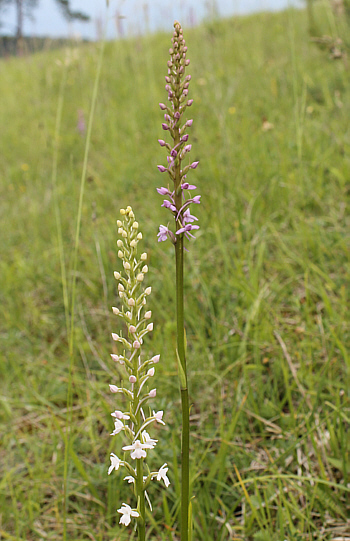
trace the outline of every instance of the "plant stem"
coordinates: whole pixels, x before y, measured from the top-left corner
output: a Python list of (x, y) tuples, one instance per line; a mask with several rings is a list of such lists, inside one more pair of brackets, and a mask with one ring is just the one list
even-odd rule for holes
[(189, 497), (189, 402), (187, 382), (187, 372), (185, 352), (184, 313), (183, 276), (183, 234), (177, 238), (175, 246), (176, 260), (176, 306), (177, 328), (177, 350), (184, 377), (180, 377), (181, 393), (182, 419), (182, 468), (181, 475), (182, 479), (181, 492), (181, 541), (188, 541), (188, 519)]
[(141, 519), (138, 524), (138, 541), (145, 541), (145, 501), (143, 485), (143, 459), (137, 459), (137, 481), (136, 479), (137, 485), (137, 496), (138, 500)]

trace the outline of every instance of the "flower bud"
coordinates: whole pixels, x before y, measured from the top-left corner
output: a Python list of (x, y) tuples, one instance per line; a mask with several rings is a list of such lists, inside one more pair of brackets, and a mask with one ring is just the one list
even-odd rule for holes
[(136, 279), (138, 282), (142, 282), (144, 279), (144, 275), (143, 273), (139, 273), (136, 277)]
[(119, 228), (122, 227), (123, 224), (122, 223), (120, 220), (117, 220), (117, 225)]
[(120, 311), (117, 307), (112, 307), (113, 314), (118, 315), (119, 315)]
[(142, 262), (143, 261), (146, 261), (147, 259), (147, 253), (142, 253), (140, 258)]
[(146, 274), (148, 271), (148, 267), (146, 264), (142, 269), (142, 273)]
[(164, 131), (166, 131), (170, 129), (169, 127), (166, 123), (162, 123), (162, 127)]
[(128, 261), (124, 261), (123, 264), (124, 269), (126, 270), (130, 270), (131, 268), (131, 267)]
[(158, 363), (160, 359), (160, 355), (159, 354), (154, 356), (151, 359), (151, 361), (155, 364), (157, 364)]
[(125, 215), (126, 213), (125, 209), (120, 209), (120, 213), (121, 215)]
[(152, 290), (152, 289), (151, 287), (147, 287), (145, 290), (145, 295), (150, 295)]
[(111, 354), (111, 358), (112, 358), (114, 362), (121, 362), (119, 363), (124, 364), (124, 361), (123, 361), (121, 356), (115, 354)]
[(133, 343), (133, 348), (135, 349), (139, 349), (140, 347), (140, 342), (137, 340), (136, 339)]
[(157, 392), (156, 389), (152, 389), (149, 393), (149, 397), (152, 398), (156, 397)]
[(193, 103), (193, 99), (191, 99), (187, 101), (187, 106), (191, 106)]
[[(121, 277), (120, 273), (116, 271), (114, 271), (114, 276), (116, 280), (119, 280)], [(119, 253), (118, 251), (118, 255), (119, 257)]]
[(166, 110), (167, 108), (167, 106), (165, 104), (161, 103), (159, 103), (160, 109), (162, 110)]
[(149, 332), (153, 331), (153, 323), (149, 323), (151, 324), (148, 324), (146, 328), (148, 332), (149, 330)]
[(134, 375), (131, 375), (129, 378), (130, 383), (136, 383), (137, 379)]
[(142, 238), (142, 233), (141, 232), (139, 233), (138, 234), (136, 238), (139, 240), (143, 239)]
[(122, 235), (123, 231), (124, 231), (122, 227), (119, 227), (118, 230), (118, 234), (121, 235)]
[(152, 312), (150, 311), (148, 311), (144, 314), (144, 318), (147, 320), (151, 318), (152, 314)]
[(167, 170), (164, 166), (160, 165), (157, 165), (159, 171), (162, 172), (166, 172)]
[(149, 369), (147, 373), (147, 376), (151, 377), (154, 376), (155, 371), (154, 367), (153, 367)]
[(121, 259), (123, 259), (124, 255), (122, 251), (120, 249), (118, 252), (118, 257)]
[(132, 228), (136, 230), (137, 230), (139, 225), (137, 221), (136, 221), (132, 224)]
[(135, 239), (134, 239), (130, 242), (130, 246), (133, 248), (137, 246), (137, 243)]
[(130, 307), (135, 306), (135, 300), (133, 298), (129, 298), (127, 303)]
[(126, 211), (127, 214), (129, 214), (132, 210), (131, 206), (127, 206)]
[(118, 285), (118, 291), (124, 292), (122, 291), (124, 291), (124, 287), (121, 283), (119, 284)]
[(120, 249), (123, 245), (123, 242), (120, 238), (117, 242), (117, 245)]
[(123, 238), (127, 238), (127, 233), (124, 229), (121, 234)]
[(113, 385), (110, 384), (109, 387), (111, 392), (113, 393), (117, 393), (119, 390), (119, 388), (117, 386)]
[(129, 328), (129, 332), (133, 334), (136, 332), (136, 327), (134, 325), (130, 325)]
[(167, 144), (166, 143), (164, 140), (158, 139), (158, 141), (161, 147), (163, 147)]

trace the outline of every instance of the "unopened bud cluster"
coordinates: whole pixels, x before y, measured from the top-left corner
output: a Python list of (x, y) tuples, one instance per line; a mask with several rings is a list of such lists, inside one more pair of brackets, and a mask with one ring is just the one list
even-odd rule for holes
[(191, 151), (192, 145), (188, 143), (189, 136), (186, 132), (187, 128), (192, 127), (193, 119), (184, 122), (183, 117), (186, 108), (192, 105), (193, 100), (188, 98), (189, 86), (192, 75), (185, 75), (186, 67), (190, 64), (190, 60), (186, 58), (187, 48), (180, 23), (176, 21), (174, 25), (174, 31), (172, 39), (172, 46), (169, 50), (170, 58), (167, 64), (169, 72), (165, 78), (166, 83), (165, 88), (168, 93), (169, 105), (159, 104), (164, 116), (165, 121), (162, 125), (163, 130), (170, 133), (172, 145), (159, 138), (158, 143), (168, 151), (167, 166), (158, 165), (158, 170), (162, 173), (169, 173), (171, 188), (162, 187), (157, 189), (159, 194), (166, 197), (161, 205), (169, 209), (175, 219), (176, 229), (175, 234), (165, 226), (159, 226), (158, 241), (165, 241), (168, 237), (175, 245), (178, 235), (184, 235), (189, 238), (194, 236), (189, 232), (200, 227), (192, 223), (198, 219), (190, 213), (189, 207), (191, 203), (200, 204), (200, 196), (186, 196), (189, 190), (193, 190), (197, 187), (186, 182), (186, 177), (189, 171), (196, 168), (199, 162), (195, 161), (183, 167), (182, 163)]
[(123, 271), (113, 273), (118, 283), (118, 293), (121, 300), (121, 308), (113, 307), (113, 311), (127, 326), (127, 337), (112, 332), (112, 338), (119, 344), (120, 353), (111, 355), (112, 359), (123, 366), (126, 372), (128, 385), (119, 387), (111, 383), (110, 388), (111, 393), (122, 393), (116, 410), (111, 414), (114, 419), (114, 428), (112, 436), (122, 433), (129, 444), (123, 447), (124, 451), (130, 452), (128, 460), (121, 460), (112, 452), (110, 456), (111, 463), (108, 474), (122, 466), (126, 468), (128, 474), (124, 479), (133, 485), (137, 506), (132, 508), (124, 502), (119, 510), (121, 514), (120, 523), (127, 526), (133, 517), (144, 522), (144, 510), (140, 504), (144, 496), (149, 501), (146, 490), (152, 479), (163, 480), (167, 487), (169, 484), (166, 463), (157, 471), (151, 472), (146, 462), (147, 451), (154, 448), (157, 442), (149, 436), (146, 428), (154, 422), (163, 424), (163, 411), (151, 411), (149, 401), (156, 397), (156, 389), (147, 390), (149, 380), (154, 376), (155, 366), (159, 361), (159, 354), (147, 359), (142, 359), (142, 347), (144, 337), (153, 330), (152, 313), (146, 308), (147, 298), (151, 293), (151, 287), (144, 287), (144, 282), (148, 269), (146, 262), (147, 254), (143, 253), (138, 257), (137, 253), (138, 243), (143, 238), (131, 207), (121, 210), (121, 219), (117, 222), (120, 238), (117, 242), (118, 256), (122, 262)]

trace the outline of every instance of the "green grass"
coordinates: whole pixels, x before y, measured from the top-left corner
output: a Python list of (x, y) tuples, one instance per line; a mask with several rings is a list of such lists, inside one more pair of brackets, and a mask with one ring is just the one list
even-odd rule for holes
[[(192, 159), (201, 160), (190, 180), (199, 186), (203, 203), (198, 210), (201, 229), (186, 258), (186, 309), (192, 433), (193, 541), (270, 541), (329, 540), (349, 534), (349, 401), (350, 339), (349, 310), (350, 84), (346, 63), (329, 59), (328, 54), (309, 41), (306, 14), (300, 10), (213, 22), (185, 32), (191, 66)], [(79, 108), (89, 117), (100, 45), (83, 45), (70, 50), (67, 68), (65, 51), (54, 51), (0, 61), (0, 230), (1, 322), (0, 397), (0, 538), (19, 541), (64, 538), (64, 476), (68, 495), (66, 522), (67, 540), (89, 539), (98, 541), (135, 539), (135, 534), (118, 526), (117, 506), (131, 496), (120, 475), (108, 477), (109, 452), (120, 452), (121, 442), (111, 437), (111, 412), (118, 404), (108, 391), (108, 383), (121, 381), (109, 356), (113, 346), (109, 333), (119, 327), (109, 308), (116, 303), (116, 284), (112, 272), (119, 268), (116, 246), (118, 209), (131, 203), (144, 233), (144, 249), (148, 251), (155, 330), (147, 345), (151, 354), (162, 354), (157, 373), (157, 408), (165, 410), (167, 425), (157, 436), (160, 441), (154, 453), (154, 465), (169, 463), (172, 486), (151, 493), (155, 513), (149, 516), (148, 540), (171, 540), (179, 518), (180, 407), (175, 355), (174, 258), (172, 246), (155, 242), (158, 225), (168, 219), (155, 188), (165, 183), (155, 166), (165, 158), (156, 141), (162, 134), (158, 101), (165, 101), (164, 78), (171, 28), (168, 34), (106, 44), (94, 118), (83, 198), (76, 273), (74, 269), (74, 249), (85, 142), (76, 129)], [(65, 466), (66, 411), (70, 360), (64, 292), (70, 304), (73, 273), (76, 285), (69, 459)], [(323, 34), (331, 34), (338, 22), (320, 10), (317, 18)], [(51, 182), (56, 138), (58, 143), (56, 190)], [(63, 120), (57, 140), (56, 113), (61, 99)], [(274, 127), (267, 132), (262, 129), (264, 116)], [(59, 209), (61, 235), (57, 227), (55, 208)]]

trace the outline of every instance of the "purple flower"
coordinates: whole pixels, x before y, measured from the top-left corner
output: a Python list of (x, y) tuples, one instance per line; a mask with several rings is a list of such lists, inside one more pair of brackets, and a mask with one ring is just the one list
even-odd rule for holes
[(169, 130), (170, 129), (168, 125), (166, 123), (162, 123), (162, 127), (164, 131)]
[(161, 206), (169, 209), (174, 212), (176, 212), (176, 208), (172, 203), (167, 200), (164, 200), (162, 205)]
[(184, 189), (189, 190), (193, 190), (197, 188), (195, 185), (191, 185), (187, 182), (182, 184), (181, 183), (181, 188)]
[(167, 188), (161, 187), (162, 188), (157, 188), (157, 192), (161, 195), (166, 195), (170, 194), (169, 190)]
[(193, 123), (193, 119), (189, 119), (185, 124), (186, 127), (191, 127)]
[(199, 162), (198, 160), (197, 162), (193, 162), (190, 166), (191, 169), (194, 169), (198, 166)]
[(160, 225), (159, 228), (159, 233), (157, 234), (158, 238), (158, 242), (165, 241), (166, 241), (170, 232), (168, 228), (162, 225)]
[(161, 147), (163, 147), (167, 144), (166, 143), (164, 140), (158, 139), (158, 141)]
[(160, 172), (165, 172), (168, 170), (163, 166), (161, 165), (157, 165), (158, 168)]
[(200, 201), (201, 195), (199, 195), (195, 196), (192, 200), (192, 202), (196, 204), (200, 204)]
[(189, 136), (190, 135), (186, 134), (182, 136), (181, 139), (182, 142), (187, 142), (189, 138)]
[(178, 235), (182, 233), (185, 233), (185, 235), (188, 239), (190, 237), (195, 238), (194, 235), (193, 235), (189, 232), (194, 229), (199, 229), (199, 226), (195, 225), (193, 225), (189, 223), (190, 224), (188, 224), (176, 231), (177, 236)]
[(159, 103), (160, 109), (162, 110), (166, 110), (167, 108), (167, 106), (165, 104), (161, 103)]
[(184, 149), (183, 149), (185, 153), (190, 152), (192, 147), (192, 145), (190, 144), (186, 145), (185, 145)]
[(177, 156), (177, 152), (174, 147), (171, 151), (171, 157), (176, 158)]
[(194, 221), (198, 221), (198, 218), (190, 214), (190, 210), (188, 209), (187, 208), (183, 214), (183, 223), (186, 224), (186, 222), (191, 223)]
[(192, 105), (194, 100), (192, 99), (191, 99), (187, 101), (187, 106), (191, 106)]

